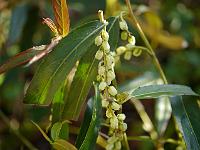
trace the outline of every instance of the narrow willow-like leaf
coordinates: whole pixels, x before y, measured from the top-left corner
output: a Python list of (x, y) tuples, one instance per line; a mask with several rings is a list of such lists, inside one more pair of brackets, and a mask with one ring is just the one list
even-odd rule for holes
[(93, 45), (88, 52), (89, 53), (86, 53), (80, 61), (74, 78), (69, 92), (65, 98), (64, 102), (65, 102), (62, 115), (62, 119), (75, 120), (77, 120), (78, 119), (81, 108), (85, 102), (87, 96), (93, 81), (94, 81), (96, 76), (97, 76), (97, 68), (98, 62), (94, 57), (96, 52), (98, 48), (94, 45)]
[[(154, 102), (156, 103), (155, 112), (155, 119), (156, 121), (158, 134), (161, 136), (163, 135), (167, 127), (169, 119), (170, 119), (171, 115), (171, 108), (170, 104), (169, 99), (168, 97), (160, 97)], [(144, 86), (156, 84), (161, 81), (160, 80), (160, 79), (154, 75), (154, 74), (150, 72), (147, 72), (142, 75), (138, 77), (133, 79), (133, 80), (128, 81), (124, 84), (122, 84), (119, 88), (120, 91), (130, 91), (133, 89), (135, 89), (141, 86)]]
[(95, 38), (100, 32), (104, 26), (104, 24), (103, 24), (98, 21), (94, 21), (83, 25), (82, 26), (77, 28), (70, 32), (70, 34), (66, 37), (62, 39), (52, 52), (47, 55), (42, 62), (37, 70), (27, 91), (24, 100), (25, 103), (32, 104), (39, 104), (46, 105), (50, 104), (55, 95), (56, 92), (65, 80), (67, 76), (77, 61), (78, 60), (87, 52), (89, 47), (92, 45)]
[(59, 88), (54, 97), (52, 104), (52, 109), (51, 113), (52, 117), (52, 122), (53, 124), (57, 122), (61, 121), (61, 115), (62, 111), (61, 111), (64, 105), (64, 95), (66, 84), (67, 83), (63, 83), (63, 85)]
[(200, 108), (198, 104), (197, 105), (197, 101), (190, 97), (186, 99), (182, 99), (182, 98), (180, 95), (179, 97), (175, 97), (171, 99), (171, 103), (173, 115), (174, 115), (176, 120), (178, 124), (178, 126), (182, 133), (188, 150), (199, 150), (200, 148), (200, 129), (199, 131), (200, 123)]
[(45, 45), (43, 46), (39, 46), (33, 47), (16, 55), (10, 58), (6, 63), (1, 66), (0, 67), (0, 74), (9, 70), (17, 66), (23, 65), (27, 63), (34, 57), (43, 53), (46, 47)]
[(170, 84), (166, 85), (153, 85), (140, 87), (134, 90), (130, 95), (137, 99), (146, 99), (157, 98), (161, 96), (172, 96), (187, 95), (191, 95), (196, 96), (198, 95), (194, 92), (193, 92), (191, 88), (183, 85), (177, 85)]
[(53, 7), (54, 13), (55, 18), (56, 22), (57, 29), (60, 35), (64, 37), (69, 33), (70, 22), (68, 9), (67, 5), (66, 0), (52, 0)]
[[(63, 84), (60, 88), (56, 93), (53, 100), (52, 109), (52, 123), (56, 123), (57, 122), (62, 121), (62, 114), (63, 111), (62, 111), (65, 105), (64, 99), (66, 98), (69, 93), (70, 87), (76, 70), (76, 65), (67, 76), (67, 77), (63, 83)], [(63, 120), (67, 120), (65, 119), (63, 119)]]
[(77, 148), (73, 145), (67, 141), (60, 139), (56, 140), (56, 141), (52, 143), (52, 145), (55, 150), (77, 150)]
[(80, 150), (86, 150), (95, 149), (96, 141), (98, 136), (99, 128), (100, 130), (101, 117), (101, 113), (102, 105), (101, 107), (100, 93), (98, 92), (98, 88), (99, 87), (95, 86), (95, 97), (88, 101), (88, 105), (87, 110), (84, 117), (84, 120), (81, 126), (81, 129), (76, 142), (76, 147)]
[[(63, 110), (62, 117), (64, 119), (73, 120), (77, 120), (79, 116), (81, 109), (81, 108), (85, 102), (87, 96), (93, 81), (96, 80), (97, 72), (98, 61), (95, 58), (96, 51), (98, 50), (98, 47), (93, 44), (90, 48), (89, 47), (88, 53), (86, 53), (80, 61), (74, 78), (68, 95), (65, 99), (65, 106)], [(108, 19), (109, 24), (107, 28), (108, 31), (110, 36), (109, 41), (111, 48), (112, 51), (116, 48), (119, 36), (119, 27), (118, 18), (116, 17), (110, 17), (112, 18)], [(79, 91), (78, 93), (76, 92)]]
[(45, 45), (43, 46), (37, 46), (29, 49), (18, 54), (11, 58), (4, 64), (0, 66), (0, 74), (9, 70), (17, 66), (19, 66), (27, 63), (28, 62), (34, 57), (40, 54), (45, 50), (46, 46)]
[(118, 90), (120, 91), (118, 92), (129, 91), (133, 91), (133, 89), (137, 89), (138, 88), (141, 86), (145, 86), (155, 84), (157, 83), (158, 77), (157, 77), (151, 72), (145, 72), (144, 74), (136, 78), (129, 80), (124, 83), (123, 83), (120, 85)]

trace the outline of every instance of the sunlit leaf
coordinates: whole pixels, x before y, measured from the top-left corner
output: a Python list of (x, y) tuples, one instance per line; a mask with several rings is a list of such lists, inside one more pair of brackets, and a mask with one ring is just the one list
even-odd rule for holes
[(69, 14), (67, 5), (66, 0), (52, 0), (53, 7), (54, 13), (55, 18), (56, 22), (57, 29), (60, 35), (64, 37), (69, 33), (70, 23)]
[[(73, 120), (77, 120), (81, 111), (81, 108), (85, 102), (87, 96), (93, 81), (96, 80), (97, 72), (98, 61), (95, 58), (96, 51), (100, 48), (96, 47), (98, 46), (92, 45), (89, 49), (87, 53), (83, 56), (79, 63), (79, 65), (76, 72), (68, 95), (65, 99), (65, 105), (64, 110), (62, 114), (62, 118), (64, 119)], [(108, 19), (109, 23), (107, 29), (109, 33), (109, 41), (111, 48), (111, 50), (115, 50), (118, 41), (119, 35), (118, 18), (116, 17), (110, 17), (112, 18)], [(79, 91), (78, 93), (76, 92)]]
[[(155, 102), (156, 106), (155, 111), (155, 118), (157, 126), (158, 134), (162, 136), (165, 131), (168, 124), (168, 122), (171, 116), (171, 108), (170, 103), (168, 97), (159, 97)], [(120, 92), (125, 91), (132, 91), (132, 89), (136, 89), (142, 86), (152, 85), (159, 84), (160, 84), (161, 80), (152, 73), (151, 72), (147, 72), (142, 75), (138, 77), (128, 81), (120, 86), (119, 85), (119, 90)]]
[(43, 53), (46, 48), (45, 44), (44, 46), (39, 46), (33, 47), (29, 49), (18, 54), (11, 58), (4, 64), (0, 66), (0, 74), (9, 70), (17, 66), (22, 65), (27, 63), (35, 57), (39, 55), (43, 54)]
[(104, 26), (105, 25), (98, 21), (95, 21), (88, 23), (81, 26), (71, 31), (69, 35), (61, 40), (58, 45), (54, 48), (54, 50), (45, 57), (37, 70), (27, 91), (25, 97), (24, 101), (25, 103), (34, 104), (41, 104), (46, 105), (50, 104), (54, 97), (57, 91), (62, 85), (63, 81), (65, 81), (66, 77), (74, 66), (78, 59), (79, 60), (88, 50), (88, 49), (94, 42), (95, 37), (99, 34)]
[(137, 99), (146, 99), (157, 98), (163, 96), (172, 96), (187, 95), (191, 95), (196, 96), (198, 95), (194, 92), (193, 92), (191, 88), (183, 85), (177, 85), (170, 84), (166, 85), (152, 85), (140, 87), (134, 90), (131, 94), (131, 95)]

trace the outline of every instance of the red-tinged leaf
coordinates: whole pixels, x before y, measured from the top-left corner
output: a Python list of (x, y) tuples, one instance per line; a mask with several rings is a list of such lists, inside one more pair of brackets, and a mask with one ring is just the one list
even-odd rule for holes
[(48, 46), (44, 45), (43, 46), (39, 46), (33, 47), (16, 55), (8, 60), (7, 62), (0, 66), (0, 74), (4, 72), (8, 71), (8, 70), (20, 65), (26, 64), (27, 63), (31, 60), (36, 56), (42, 55), (42, 54), (46, 48)]
[(53, 21), (49, 18), (43, 18), (43, 23), (47, 25), (55, 35), (56, 37), (58, 35), (58, 31), (56, 26)]
[(52, 0), (53, 7), (55, 19), (57, 28), (59, 35), (62, 35), (60, 36), (65, 37), (69, 32), (70, 22), (68, 9), (67, 5), (66, 0)]

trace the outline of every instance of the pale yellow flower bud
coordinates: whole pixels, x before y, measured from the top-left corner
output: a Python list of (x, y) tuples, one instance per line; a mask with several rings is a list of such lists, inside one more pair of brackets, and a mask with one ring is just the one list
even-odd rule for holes
[(130, 43), (128, 44), (126, 44), (126, 48), (129, 50), (131, 50), (136, 46)]
[(106, 87), (107, 86), (106, 82), (101, 82), (99, 85), (99, 90), (103, 91)]
[(130, 44), (135, 45), (136, 41), (134, 36), (130, 36), (129, 38), (128, 36), (128, 41)]
[(128, 30), (128, 26), (126, 22), (124, 21), (120, 21), (119, 24), (121, 30)]
[(110, 127), (114, 129), (118, 129), (118, 120), (116, 116), (112, 116), (114, 117), (110, 118)]
[(110, 85), (112, 81), (112, 79), (111, 78), (107, 78), (107, 82), (106, 80), (107, 85)]
[(110, 50), (110, 46), (108, 42), (106, 41), (105, 40), (102, 44), (102, 46), (105, 51), (105, 52), (109, 52)]
[(104, 75), (105, 73), (105, 67), (103, 66), (99, 66), (98, 69), (98, 74), (100, 75)]
[(114, 86), (109, 86), (108, 91), (112, 96), (115, 96), (117, 93), (117, 91)]
[(122, 129), (120, 130), (125, 131), (127, 130), (127, 124), (125, 123), (122, 124)]
[(114, 57), (111, 55), (107, 55), (106, 58), (106, 63), (108, 64), (106, 64), (108, 67), (112, 65), (114, 62)]
[(128, 36), (128, 35), (127, 31), (122, 31), (121, 34), (121, 39), (125, 41), (127, 40)]
[(118, 114), (117, 117), (120, 121), (124, 121), (126, 117), (125, 114)]
[(109, 118), (113, 117), (114, 113), (113, 110), (107, 109), (106, 112), (106, 117)]
[(107, 31), (103, 30), (102, 33), (102, 38), (106, 41), (110, 40), (109, 39), (109, 35)]
[(97, 60), (101, 60), (103, 57), (103, 51), (102, 50), (98, 50), (95, 55), (95, 57)]
[(121, 46), (117, 48), (116, 51), (118, 55), (119, 55), (123, 54), (126, 50), (126, 47), (122, 46)]
[(95, 45), (100, 46), (102, 44), (102, 40), (103, 41), (101, 36), (97, 36), (95, 39)]
[(113, 110), (119, 110), (121, 107), (118, 103), (114, 102), (112, 102), (111, 107)]
[(102, 100), (102, 107), (106, 108), (109, 104), (109, 101), (105, 100)]
[(116, 77), (114, 72), (111, 70), (109, 70), (107, 74), (107, 78), (108, 78), (112, 81), (114, 78), (115, 80), (115, 76)]
[(125, 51), (124, 58), (126, 60), (130, 60), (132, 55), (132, 52), (131, 51), (127, 51), (126, 53)]

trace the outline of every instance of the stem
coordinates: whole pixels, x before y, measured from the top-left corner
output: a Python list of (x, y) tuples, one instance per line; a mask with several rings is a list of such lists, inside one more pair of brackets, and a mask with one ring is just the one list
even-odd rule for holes
[(131, 5), (130, 0), (125, 0), (126, 2), (127, 8), (128, 6), (129, 13), (131, 20), (131, 21), (136, 27), (138, 31), (146, 46), (150, 51), (152, 55), (151, 54), (154, 63), (156, 67), (157, 68), (160, 75), (164, 83), (167, 84), (168, 82), (162, 68), (161, 67), (161, 66), (157, 58), (155, 53), (146, 37), (142, 29), (141, 28), (141, 27), (134, 14), (133, 13)]
[(132, 100), (131, 99), (131, 103), (134, 105), (144, 124), (144, 130), (148, 132), (149, 132), (150, 136), (152, 140), (156, 140), (158, 137), (158, 135), (155, 129), (151, 120), (145, 110), (144, 107), (140, 101), (136, 99)]
[[(126, 4), (128, 8), (130, 19), (133, 24), (134, 25), (135, 25), (139, 33), (139, 34), (143, 40), (147, 48), (148, 48), (152, 55), (151, 56), (156, 67), (164, 83), (164, 84), (168, 84), (168, 82), (165, 75), (163, 70), (157, 58), (155, 53), (143, 31), (133, 12), (132, 9), (131, 5), (130, 0), (125, 0)], [(175, 119), (174, 119), (176, 131), (177, 131), (178, 135), (180, 135), (180, 130), (179, 130), (175, 121)], [(180, 136), (179, 137), (182, 141), (182, 137)]]
[(0, 109), (0, 116), (2, 119), (11, 130), (24, 144), (25, 145), (31, 150), (37, 150), (37, 148), (35, 148), (22, 134), (18, 131), (20, 130), (15, 129), (10, 125), (10, 121), (2, 111)]
[(125, 146), (124, 144), (126, 150), (130, 150), (130, 148), (128, 142), (127, 135), (128, 134), (124, 133), (124, 142)]
[(130, 136), (126, 138), (129, 140), (136, 141), (148, 141), (155, 142), (148, 136)]

